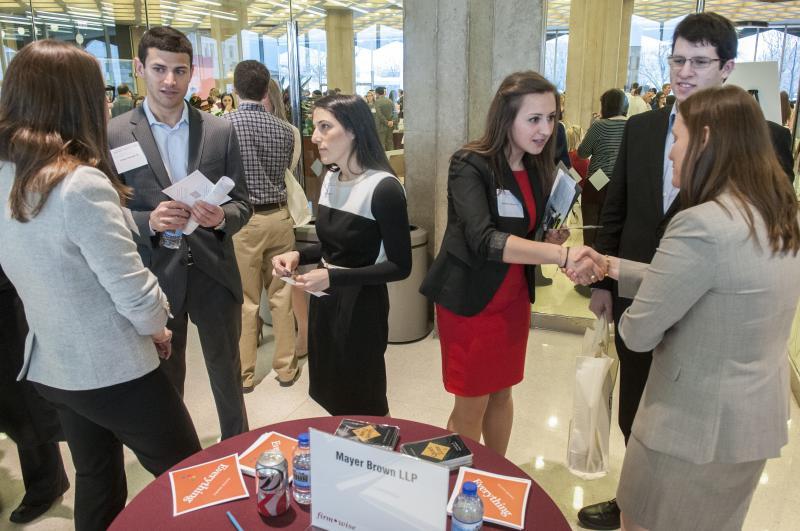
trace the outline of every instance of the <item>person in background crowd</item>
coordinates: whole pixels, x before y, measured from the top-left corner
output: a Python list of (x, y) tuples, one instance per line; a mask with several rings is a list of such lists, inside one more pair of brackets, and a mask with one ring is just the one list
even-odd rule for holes
[(398, 118), (404, 118), (404, 91), (403, 89), (399, 89), (398, 94), (397, 104), (398, 108)]
[(651, 91), (648, 91), (641, 95), (643, 99), (647, 105), (647, 109), (645, 110), (652, 110), (653, 105), (653, 101), (655, 97), (655, 92)]
[(120, 84), (117, 88), (118, 97), (115, 100), (112, 106), (111, 112), (111, 116), (115, 117), (127, 112), (133, 108), (133, 99), (130, 90), (126, 84)]
[[(611, 89), (603, 93), (600, 99), (601, 109), (601, 118), (592, 124), (578, 148), (577, 152), (581, 158), (590, 159), (588, 170), (589, 177), (601, 169), (609, 178), (613, 173), (627, 119), (623, 113), (625, 95), (620, 89)], [(584, 225), (600, 225), (600, 213), (605, 200), (607, 186), (598, 191), (591, 183), (586, 183), (582, 193), (581, 206)], [(583, 231), (584, 244), (592, 246), (596, 237), (597, 229), (587, 229)], [(584, 289), (579, 289), (580, 293), (585, 293)]]
[(275, 274), (281, 276), (293, 275), (300, 264), (319, 263), (319, 268), (295, 277), (299, 287), (311, 292), (325, 291), (327, 296), (311, 298), (309, 321), (309, 395), (332, 415), (389, 415), (386, 393), (386, 373), (384, 356), (388, 338), (388, 293), (386, 283), (405, 279), (411, 272), (411, 246), (405, 195), (402, 185), (395, 176), (378, 138), (370, 111), (362, 98), (356, 95), (337, 95), (318, 100), (313, 111), (314, 133), (311, 139), (318, 147), (322, 162), (329, 167), (322, 186), (316, 223), (320, 243), (301, 252), (293, 251), (273, 259)]
[(637, 86), (628, 98), (628, 108), (627, 115), (628, 117), (645, 112), (651, 109), (646, 100), (642, 96), (642, 88)]
[(376, 98), (375, 103), (375, 120), (380, 141), (385, 151), (390, 151), (394, 149), (393, 131), (394, 127), (394, 109), (392, 101), (385, 96), (386, 90), (383, 86), (375, 89)]
[(227, 93), (222, 96), (221, 102), (222, 106), (222, 114), (228, 114), (236, 110), (236, 105), (234, 95), (229, 93)]
[[(250, 219), (252, 212), (248, 197), (238, 139), (230, 122), (202, 113), (191, 107), (184, 100), (192, 75), (192, 45), (184, 34), (170, 27), (152, 27), (142, 36), (134, 62), (137, 74), (147, 85), (147, 96), (140, 110), (109, 122), (109, 145), (113, 148), (139, 142), (148, 163), (121, 174), (134, 193), (128, 204), (138, 229), (135, 240), (143, 260), (155, 274), (168, 297), (173, 315), (167, 326), (175, 334), (172, 339), (173, 355), (162, 363), (162, 369), (182, 396), (186, 372), (186, 340), (188, 317), (196, 325), (218, 415), (222, 440), (249, 430), (241, 383), (241, 369), (238, 344), (241, 331), (242, 285), (233, 245), (233, 237)], [(200, 200), (191, 207), (182, 202), (172, 200), (161, 190), (187, 177), (196, 169), (214, 184), (224, 175), (233, 180), (234, 186), (228, 194), (233, 200), (219, 206)], [(189, 235), (179, 235), (179, 250), (162, 245), (164, 233), (184, 230), (191, 216), (200, 225)]]
[(666, 100), (667, 96), (662, 92), (658, 92), (656, 95), (654, 100), (655, 102), (654, 110), (666, 108)]
[[(105, 530), (125, 505), (127, 493), (122, 444), (129, 446), (147, 471), (157, 476), (202, 448), (181, 397), (159, 369), (159, 357), (170, 357), (169, 304), (155, 276), (143, 266), (121, 207), (130, 193), (112, 169), (105, 129), (101, 127), (106, 115), (103, 81), (96, 57), (66, 42), (39, 40), (27, 45), (15, 55), (6, 72), (0, 103), (0, 191), (5, 215), (0, 216), (0, 262), (24, 304), (30, 331), (20, 377), (32, 382), (38, 393), (56, 406), (76, 471), (74, 527), (79, 531)], [(55, 484), (51, 495), (64, 488), (64, 483)], [(81, 99), (67, 96), (80, 93)]]
[(254, 389), (258, 341), (261, 324), (259, 313), (262, 289), (266, 290), (272, 319), (275, 344), (272, 365), (281, 386), (290, 386), (296, 381), (300, 373), (294, 349), (295, 339), (295, 325), (291, 307), (292, 286), (273, 277), (270, 270), (272, 257), (292, 250), (295, 245), (293, 223), (288, 210), (285, 177), (294, 148), (294, 134), (288, 124), (266, 110), (262, 102), (268, 95), (270, 73), (264, 65), (254, 60), (246, 60), (237, 64), (234, 73), (234, 87), (240, 99), (239, 109), (224, 115), (232, 124), (240, 144), (247, 186), (254, 213), (247, 224), (235, 235), (233, 239), (244, 295), (242, 310), (242, 330), (239, 342), (243, 392), (248, 393)]
[(24, 489), (24, 495), (18, 506), (11, 512), (9, 520), (14, 523), (29, 523), (45, 513), (70, 486), (64, 467), (58, 442), (64, 439), (57, 413), (53, 406), (39, 395), (31, 382), (27, 380), (17, 381), (17, 376), (23, 368), (24, 360), (25, 341), (28, 331), (23, 305), (14, 287), (0, 266), (0, 359), (0, 432), (7, 434), (16, 443)]
[(140, 106), (143, 102), (145, 98), (142, 96), (137, 96), (134, 100), (133, 104), (133, 108), (136, 108)]
[(194, 107), (199, 109), (203, 100), (195, 93), (193, 93), (189, 99), (189, 104)]
[(570, 158), (571, 167), (575, 169), (582, 179), (580, 185), (585, 187), (585, 181), (588, 176), (588, 172), (589, 160), (579, 157), (577, 150), (584, 136), (582, 128), (578, 125), (571, 125), (566, 131), (568, 153)]
[[(298, 164), (301, 153), (301, 138), (300, 131), (292, 124), (287, 121), (287, 116), (282, 104), (283, 97), (282, 92), (276, 81), (271, 77), (269, 84), (268, 92), (262, 103), (263, 103), (267, 111), (272, 113), (292, 129), (293, 137), (293, 149), (288, 171), (294, 172)], [(295, 337), (295, 354), (298, 360), (308, 356), (308, 308), (307, 293), (296, 286), (292, 286), (292, 311), (294, 315), (297, 329)], [(299, 247), (299, 242), (295, 245)]]
[(640, 352), (654, 349), (651, 368), (628, 443), (617, 492), (623, 531), (694, 529), (740, 530), (767, 459), (777, 457), (788, 440), (790, 369), (785, 351), (800, 293), (800, 227), (796, 197), (770, 145), (770, 135), (757, 102), (740, 87), (728, 86), (704, 89), (681, 101), (672, 130), (675, 139), (669, 157), (673, 164), (672, 185), (680, 189), (682, 210), (670, 222), (650, 265), (610, 257), (610, 276), (618, 280), (620, 296), (636, 297), (620, 319), (618, 331), (628, 348)]
[[(512, 386), (522, 381), (534, 291), (534, 265), (551, 264), (581, 269), (587, 281), (603, 277), (605, 270), (590, 259), (579, 264), (561, 244), (568, 238), (568, 231), (548, 231), (544, 242), (532, 241), (543, 219), (543, 212), (554, 176), (555, 140), (553, 133), (558, 120), (558, 96), (556, 88), (537, 72), (528, 71), (511, 74), (500, 85), (488, 111), (484, 136), (466, 145), (451, 157), (448, 181), (448, 222), (439, 252), (419, 290), (435, 303), (442, 354), (442, 370), (445, 389), (455, 396), (455, 404), (447, 424), (448, 429), (478, 441), (483, 437), (484, 444), (501, 455), (505, 454), (511, 433), (513, 417)], [(597, 254), (595, 260), (605, 263)]]
[(670, 94), (666, 96), (665, 101), (665, 106), (670, 107), (670, 108), (674, 106), (677, 99), (675, 95), (674, 94)]
[[(599, 252), (639, 262), (649, 263), (653, 257), (666, 224), (680, 208), (679, 189), (672, 184), (673, 162), (667, 157), (675, 140), (671, 131), (678, 109), (674, 106), (635, 116), (627, 121), (615, 168), (607, 189), (607, 196), (602, 210), (599, 229), (594, 246)], [(733, 70), (738, 46), (738, 35), (732, 23), (715, 12), (688, 15), (677, 25), (673, 35), (671, 55), (669, 59), (671, 85), (679, 105), (693, 93), (706, 88), (721, 86)], [(627, 444), (651, 365), (652, 352), (639, 352), (629, 348), (618, 334), (615, 341), (620, 363), (619, 425)], [(619, 285), (607, 279), (593, 285), (590, 308), (597, 316), (604, 314), (619, 327), (619, 320), (632, 301), (619, 293)], [(582, 526), (591, 529), (608, 529), (620, 526), (619, 509), (615, 499), (584, 507), (577, 515)], [(773, 138), (773, 147), (787, 174), (791, 169), (791, 155), (788, 151), (788, 143), (777, 136), (788, 131), (777, 124), (768, 124)]]
[(670, 83), (665, 83), (662, 85), (662, 89), (661, 91), (665, 96), (669, 96), (671, 94), (672, 90), (672, 84)]
[(789, 98), (789, 94), (785, 91), (780, 91), (780, 97), (781, 115), (782, 125), (787, 126), (789, 125), (790, 117), (791, 119), (792, 107)]

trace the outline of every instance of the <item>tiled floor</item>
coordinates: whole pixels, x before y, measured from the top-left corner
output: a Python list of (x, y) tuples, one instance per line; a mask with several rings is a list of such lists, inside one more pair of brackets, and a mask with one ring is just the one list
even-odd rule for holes
[[(580, 336), (534, 329), (530, 336), (525, 380), (515, 388), (515, 424), (507, 457), (527, 471), (551, 496), (574, 526), (577, 509), (584, 504), (613, 497), (624, 451), (622, 438), (617, 429), (611, 432), (611, 470), (606, 478), (585, 482), (565, 470), (564, 461), (572, 399), (574, 359), (580, 349)], [(396, 416), (444, 426), (453, 400), (443, 389), (440, 379), (440, 362), (438, 342), (430, 337), (414, 344), (390, 346), (386, 356), (391, 414)], [(748, 531), (796, 530), (800, 521), (800, 463), (800, 438), (798, 422), (791, 424), (790, 444), (783, 449), (783, 456), (769, 463), (754, 498), (745, 527)], [(292, 388), (281, 388), (269, 372), (272, 343), (270, 336), (260, 350), (259, 376), (264, 378), (252, 394), (246, 395), (250, 424), (254, 427), (289, 419), (325, 415), (324, 411), (307, 396), (308, 377), (305, 372)], [(204, 446), (213, 444), (218, 436), (218, 425), (209, 387), (196, 336), (192, 330), (189, 347), (190, 353), (186, 400)], [(8, 522), (9, 511), (19, 502), (23, 490), (15, 448), (9, 440), (0, 440), (0, 496), (4, 509), (0, 516), (0, 529), (18, 529)], [(70, 489), (61, 503), (52, 508), (47, 515), (27, 527), (33, 530), (66, 530), (72, 528), (71, 520), (75, 489)], [(151, 480), (131, 454), (126, 453), (130, 497)], [(68, 465), (68, 475), (73, 476), (68, 449), (63, 445), (63, 453)], [(792, 403), (792, 414), (797, 417), (797, 405)]]

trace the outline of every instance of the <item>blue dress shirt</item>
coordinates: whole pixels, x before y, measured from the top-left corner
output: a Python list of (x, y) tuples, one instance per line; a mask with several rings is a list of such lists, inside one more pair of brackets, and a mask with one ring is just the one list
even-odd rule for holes
[(176, 183), (186, 177), (188, 172), (189, 132), (188, 107), (185, 102), (181, 118), (175, 126), (170, 126), (157, 120), (149, 107), (148, 98), (144, 99), (143, 106), (144, 112), (147, 118), (161, 157), (172, 183)]

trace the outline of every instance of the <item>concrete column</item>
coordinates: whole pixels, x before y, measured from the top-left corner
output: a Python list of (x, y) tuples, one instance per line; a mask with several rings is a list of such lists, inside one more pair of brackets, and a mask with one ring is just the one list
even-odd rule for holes
[(353, 11), (347, 8), (326, 7), (326, 17), (325, 24), (327, 51), (326, 62), (328, 89), (340, 88), (344, 94), (355, 94), (355, 58), (353, 20)]
[(631, 22), (635, 0), (572, 0), (570, 14), (568, 58), (566, 88), (567, 99), (565, 116), (566, 121), (588, 128), (592, 113), (599, 110), (599, 98), (602, 93), (611, 88), (623, 88), (626, 82)]
[(447, 212), (447, 174), (451, 155), (469, 140), (482, 135), (487, 110), (495, 91), (504, 77), (515, 71), (539, 68), (545, 2), (541, 0), (497, 0), (493, 2), (482, 0), (405, 0), (404, 5), (404, 96), (406, 187), (411, 222), (428, 230), (431, 253), (439, 247), (446, 224)]

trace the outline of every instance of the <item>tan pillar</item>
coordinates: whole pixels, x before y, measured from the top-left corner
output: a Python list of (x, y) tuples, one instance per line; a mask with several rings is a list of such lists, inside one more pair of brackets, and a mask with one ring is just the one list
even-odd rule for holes
[(327, 53), (326, 61), (328, 89), (340, 88), (344, 94), (355, 94), (355, 60), (353, 18), (353, 11), (346, 8), (326, 7), (327, 16), (325, 22)]
[[(138, 57), (138, 50), (139, 44), (143, 35), (147, 28), (143, 26), (130, 26), (130, 33), (132, 54), (136, 57)], [(140, 96), (147, 96), (147, 90), (145, 81), (137, 76), (134, 71), (135, 89), (135, 93)]]
[(585, 128), (589, 126), (592, 113), (599, 111), (599, 98), (602, 93), (611, 88), (623, 88), (625, 84), (629, 51), (630, 31), (634, 0), (572, 0), (570, 14), (568, 58), (566, 88), (567, 99), (565, 117), (567, 122), (580, 125)]
[(220, 71), (214, 73), (215, 86), (223, 93), (227, 84), (233, 84), (233, 68), (225, 72), (225, 65), (223, 49), (223, 43), (235, 35), (237, 42), (237, 52), (236, 63), (242, 60), (242, 45), (241, 32), (242, 28), (246, 28), (248, 23), (246, 11), (239, 11), (239, 20), (235, 21), (211, 17), (211, 37), (215, 40), (219, 61)]

